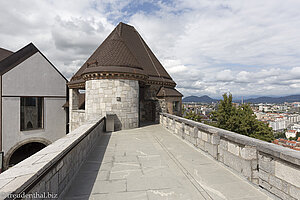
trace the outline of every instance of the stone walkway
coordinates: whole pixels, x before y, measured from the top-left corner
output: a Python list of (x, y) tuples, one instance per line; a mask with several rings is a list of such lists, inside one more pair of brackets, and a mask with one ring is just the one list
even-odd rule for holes
[(258, 189), (236, 175), (216, 161), (206, 155), (199, 150), (184, 142), (159, 125), (152, 125), (139, 128), (110, 133), (104, 135), (81, 168), (78, 174), (66, 195), (64, 199), (72, 200), (95, 199), (124, 200), (129, 199), (144, 200), (151, 200), (166, 199), (173, 200), (180, 199), (184, 200), (193, 199), (197, 200), (208, 199), (248, 200), (249, 199), (262, 200), (271, 199)]

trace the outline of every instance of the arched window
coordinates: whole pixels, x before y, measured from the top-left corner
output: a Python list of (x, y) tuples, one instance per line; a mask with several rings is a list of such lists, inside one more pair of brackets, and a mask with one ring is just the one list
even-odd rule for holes
[(32, 123), (29, 121), (27, 124), (26, 128), (28, 129), (32, 129), (33, 127)]
[(20, 99), (21, 103), (20, 114), (21, 114), (20, 119), (20, 127), (21, 131), (31, 130), (36, 129), (42, 129), (43, 127), (43, 123), (44, 103), (44, 98), (40, 97), (21, 97)]

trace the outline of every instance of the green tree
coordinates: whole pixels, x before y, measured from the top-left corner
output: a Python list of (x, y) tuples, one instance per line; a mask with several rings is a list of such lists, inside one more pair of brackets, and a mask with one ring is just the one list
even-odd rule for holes
[(223, 96), (223, 100), (221, 100), (217, 111), (212, 113), (213, 120), (217, 121), (216, 122), (217, 127), (222, 128), (228, 130), (232, 130), (232, 131), (236, 128), (236, 124), (234, 118), (236, 116), (237, 112), (236, 108), (233, 106), (232, 105), (232, 97), (231, 93), (228, 97), (225, 93)]
[(287, 139), (292, 140), (293, 140), (297, 141), (300, 136), (300, 132), (297, 132), (296, 135), (296, 137), (291, 137)]
[(283, 129), (285, 130), (277, 133), (274, 134), (276, 135), (274, 135), (276, 139), (282, 138), (287, 139), (285, 133), (287, 130), (288, 129)]
[(257, 120), (249, 104), (244, 104), (236, 108), (232, 103), (232, 96), (230, 93), (227, 97), (227, 93), (223, 95), (223, 100), (221, 100), (217, 110), (212, 114), (212, 119), (216, 122), (216, 126), (220, 128), (235, 132), (241, 134), (251, 137), (270, 142), (274, 139), (272, 129), (262, 122)]
[(193, 121), (201, 122), (202, 118), (200, 115), (194, 113), (194, 112), (191, 111), (187, 113), (186, 114), (185, 118), (188, 119), (195, 120)]

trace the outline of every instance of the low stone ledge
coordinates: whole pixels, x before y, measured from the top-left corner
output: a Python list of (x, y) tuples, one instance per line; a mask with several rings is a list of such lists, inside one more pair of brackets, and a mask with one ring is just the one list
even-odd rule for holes
[(70, 131), (72, 131), (84, 124), (86, 120), (85, 118), (86, 114), (85, 116), (85, 110), (71, 110), (70, 113), (70, 120), (71, 118), (70, 127)]
[(190, 120), (173, 115), (172, 115), (165, 113), (160, 114), (166, 117), (173, 119), (176, 121), (187, 124), (193, 127), (197, 127), (200, 131), (204, 131), (208, 133), (213, 134), (215, 133), (222, 137), (239, 144), (240, 145), (251, 146), (256, 147), (257, 150), (260, 151), (264, 152), (273, 156), (287, 161), (300, 166), (300, 153), (294, 150), (287, 148), (274, 144), (266, 142), (253, 138), (252, 138), (226, 130), (214, 127), (201, 123)]
[[(284, 199), (299, 199), (300, 189), (300, 152), (294, 150), (270, 143), (211, 126), (183, 118), (165, 113), (161, 113), (161, 124), (172, 132), (179, 135), (182, 134), (182, 138), (193, 144), (196, 147), (210, 154), (212, 157), (230, 167), (253, 183), (258, 185), (279, 198)], [(170, 129), (166, 122), (171, 121), (175, 121), (175, 128)], [(195, 130), (195, 134), (191, 134), (191, 130)], [(187, 135), (194, 136), (193, 140)]]
[(83, 162), (86, 156), (89, 152), (98, 138), (100, 138), (103, 132), (103, 127), (105, 122), (105, 118), (103, 118), (97, 122), (91, 122), (84, 124), (67, 135), (51, 144), (40, 151), (0, 174), (0, 199), (14, 199), (11, 194), (32, 194), (36, 192), (41, 194), (49, 192), (57, 195), (57, 199), (66, 190), (68, 185)]

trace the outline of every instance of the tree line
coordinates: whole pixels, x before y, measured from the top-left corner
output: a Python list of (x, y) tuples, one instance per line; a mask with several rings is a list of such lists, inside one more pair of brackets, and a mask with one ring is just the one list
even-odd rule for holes
[[(268, 127), (268, 125), (258, 120), (257, 119), (249, 104), (243, 104), (236, 107), (232, 103), (232, 94), (227, 95), (226, 92), (223, 96), (223, 100), (221, 100), (216, 111), (212, 112), (210, 117), (212, 120), (212, 122), (204, 122), (213, 126), (234, 132), (254, 138), (262, 140), (269, 142), (273, 141), (275, 139), (273, 133), (272, 128)], [(186, 118), (194, 120), (200, 122), (202, 117), (193, 113), (187, 113)]]

